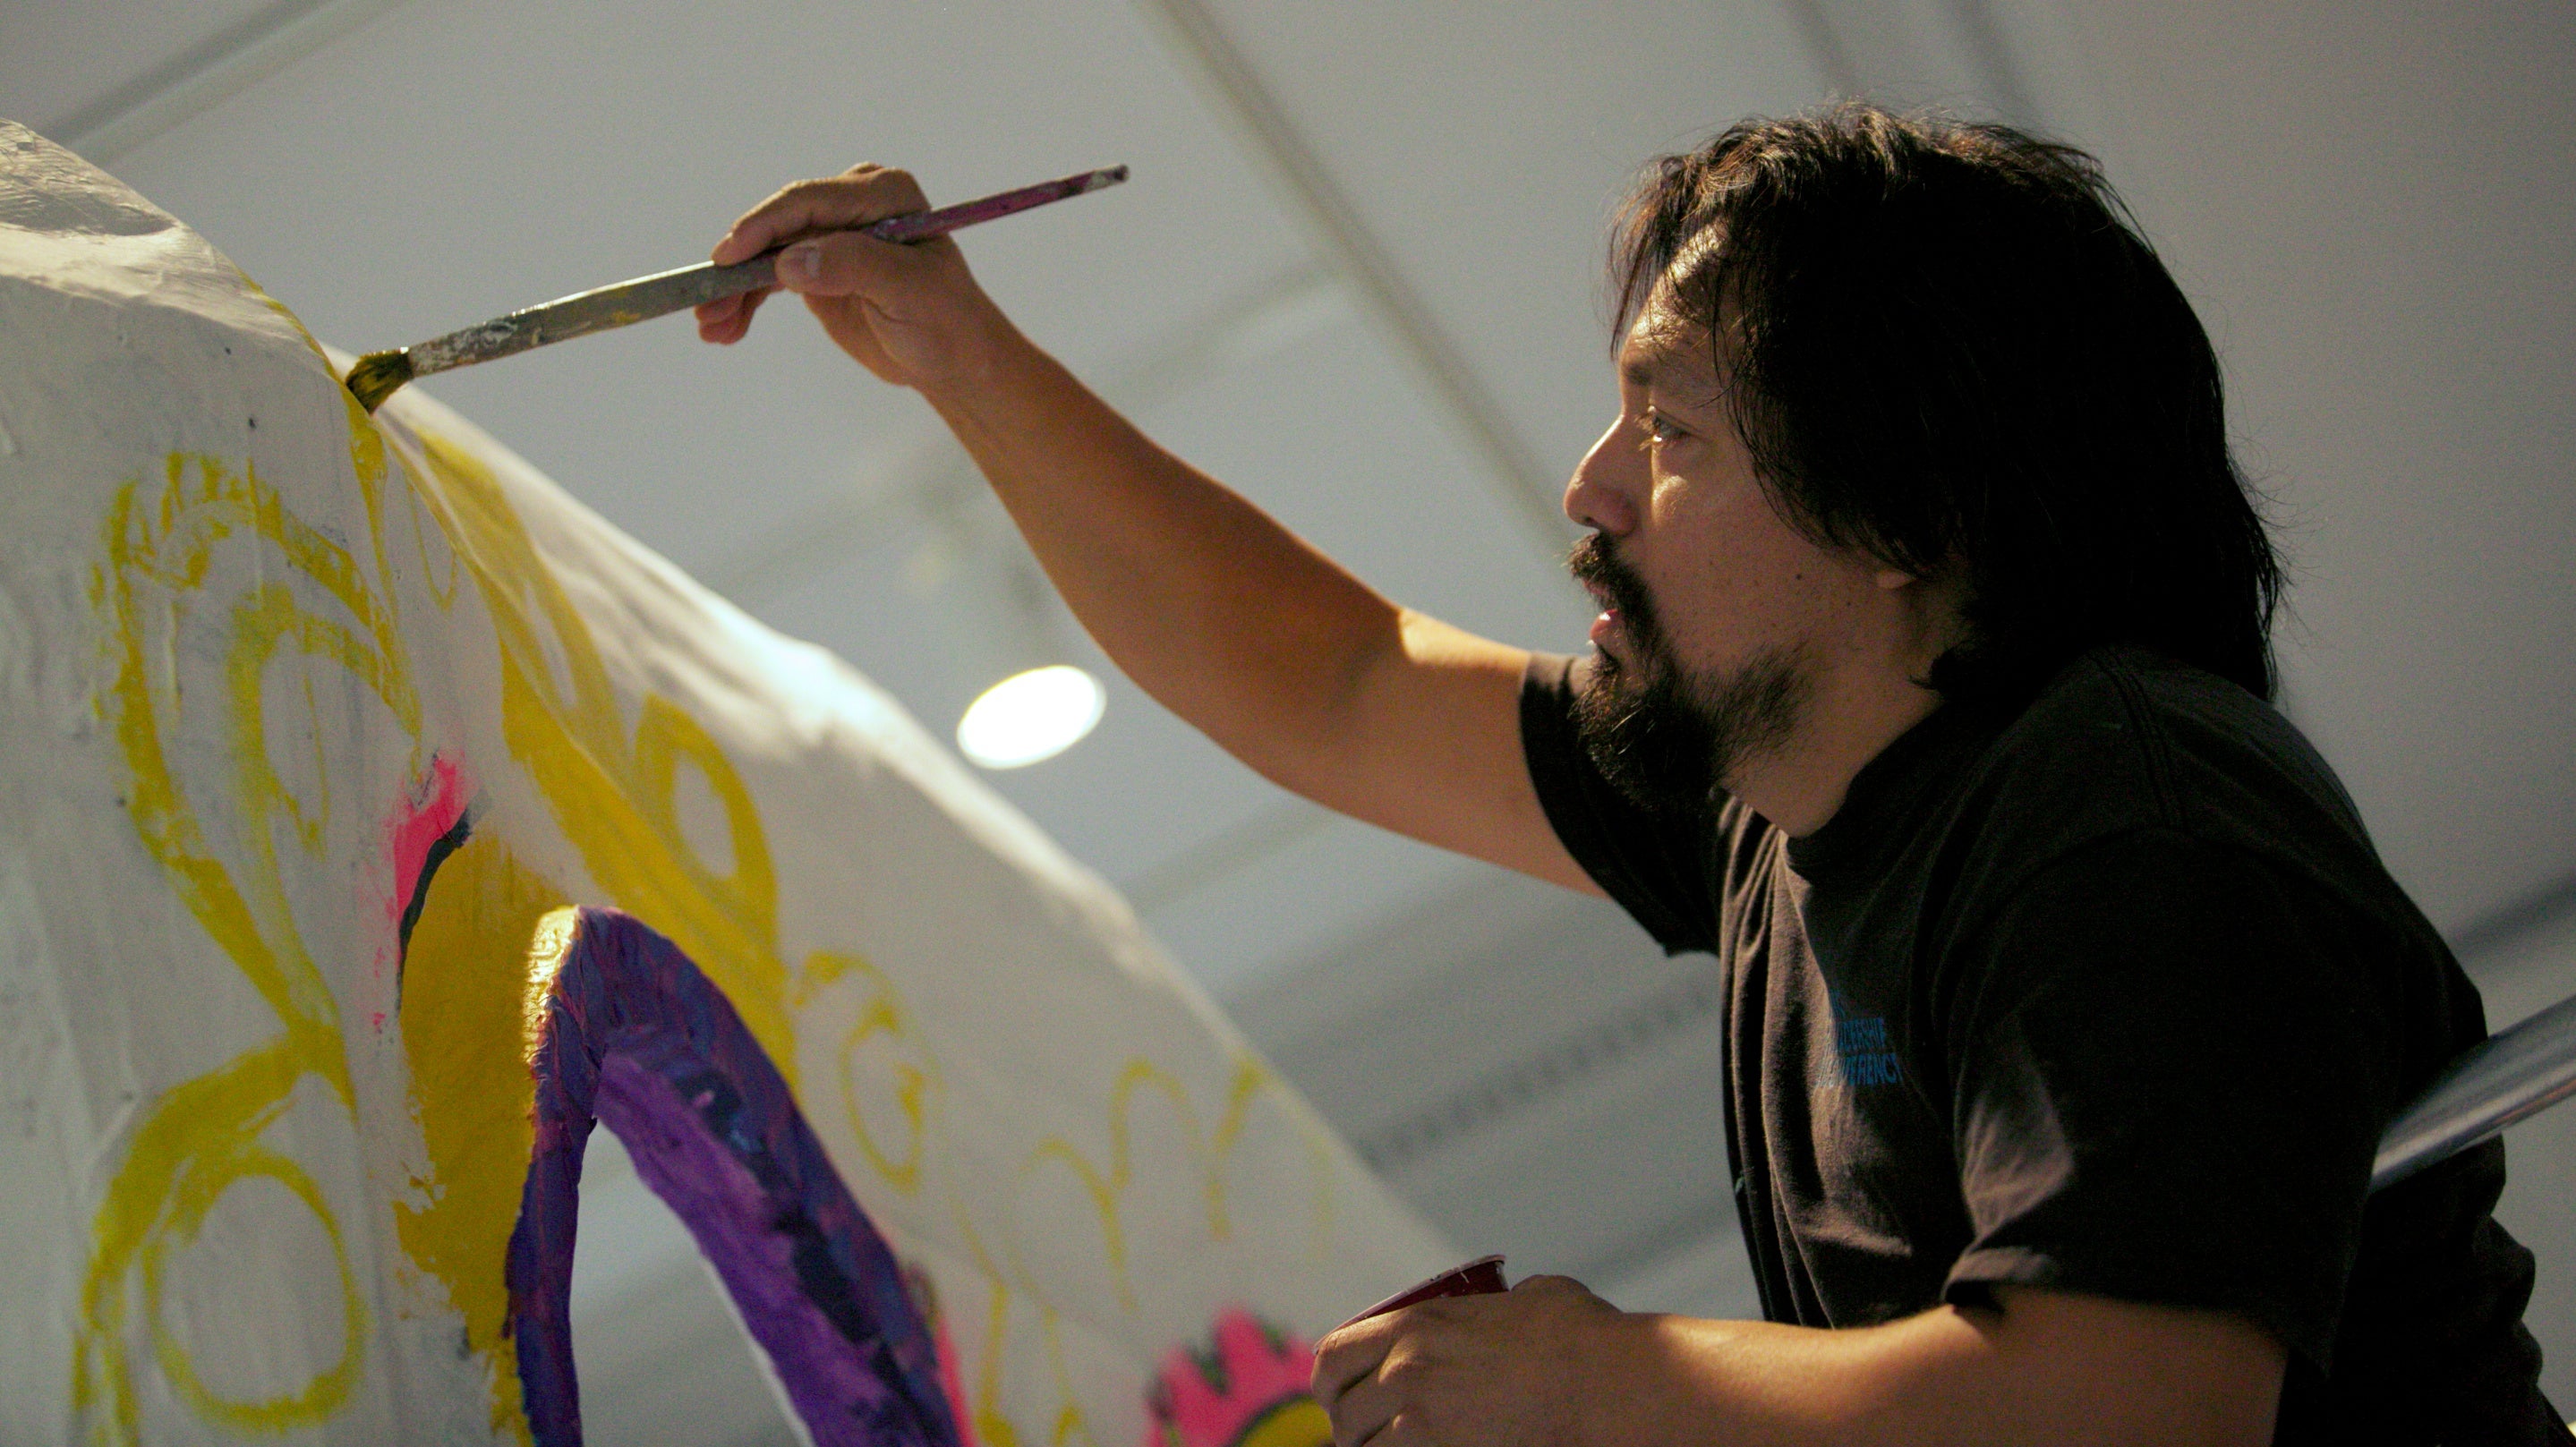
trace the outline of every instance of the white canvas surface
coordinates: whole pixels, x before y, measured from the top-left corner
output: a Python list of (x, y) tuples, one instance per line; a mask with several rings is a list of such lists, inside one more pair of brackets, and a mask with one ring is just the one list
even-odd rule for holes
[[(1189, 1443), (1312, 1431), (1321, 1414), (1285, 1403), (1291, 1350), (1363, 1302), (1448, 1263), (1446, 1247), (1380, 1187), (1146, 938), (1122, 900), (989, 792), (875, 687), (827, 654), (770, 632), (601, 521), (469, 424), (411, 389), (368, 419), (297, 321), (183, 225), (32, 132), (0, 124), (0, 1303), (0, 1440), (526, 1441), (501, 1271), (528, 1161), (530, 971), (567, 906), (613, 906), (669, 938), (726, 998), (782, 1076), (849, 1193), (911, 1272), (944, 1340), (967, 1436), (982, 1442), (1139, 1441), (1160, 1399)], [(1213, 1390), (1167, 1380), (1187, 1350), (1249, 1367)], [(471, 830), (441, 863), (422, 855), (460, 809)], [(706, 478), (757, 506), (758, 478)], [(1280, 1340), (1218, 1328), (1256, 1320)]]

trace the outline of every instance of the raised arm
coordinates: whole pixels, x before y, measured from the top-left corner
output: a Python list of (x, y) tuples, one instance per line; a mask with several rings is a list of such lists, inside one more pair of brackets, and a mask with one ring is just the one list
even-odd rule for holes
[[(1387, 601), (1245, 500), (1161, 449), (1022, 335), (976, 284), (952, 240), (890, 245), (849, 229), (927, 206), (909, 174), (864, 165), (837, 177), (791, 185), (743, 217), (713, 252), (717, 262), (735, 262), (786, 240), (806, 238), (780, 257), (781, 284), (803, 296), (832, 339), (882, 380), (921, 391), (974, 458), (1073, 611), (1109, 655), (1145, 690), (1272, 781), (1345, 814), (1571, 887), (1594, 888), (1556, 840), (1528, 778), (1519, 739), (1517, 695), (1526, 652), (1477, 637)], [(740, 339), (764, 295), (757, 292), (700, 309), (701, 336), (722, 344)]]

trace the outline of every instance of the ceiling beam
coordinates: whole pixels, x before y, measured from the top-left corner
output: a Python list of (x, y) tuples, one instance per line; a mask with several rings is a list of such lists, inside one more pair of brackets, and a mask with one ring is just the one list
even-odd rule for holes
[(1140, 0), (1138, 10), (1162, 32), (1169, 50), (1209, 95), (1220, 118), (1235, 128), (1245, 149), (1259, 162), (1333, 268), (1345, 278), (1368, 313), (1409, 362), (1442, 411), (1448, 414), (1529, 540), (1552, 565), (1562, 558), (1570, 532), (1559, 508), (1563, 479), (1537, 460), (1457, 345), (1368, 230), (1315, 153), (1201, 0)]
[(384, 16), (405, 0), (280, 0), (77, 110), (56, 126), (54, 140), (93, 163), (105, 166), (276, 73)]
[(2474, 967), (2494, 955), (2507, 952), (2576, 911), (2576, 872), (2550, 881), (2527, 894), (2500, 905), (2452, 932), (2446, 942), (2464, 966)]

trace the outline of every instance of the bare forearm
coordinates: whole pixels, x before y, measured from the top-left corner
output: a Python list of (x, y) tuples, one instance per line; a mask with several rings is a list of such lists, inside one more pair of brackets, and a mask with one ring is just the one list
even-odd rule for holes
[(1638, 1316), (1621, 1323), (1634, 1388), (1618, 1394), (1598, 1443), (1739, 1443), (1754, 1447), (1934, 1444), (2259, 1444), (2269, 1441), (2279, 1373), (2278, 1348), (2251, 1327), (2224, 1319), (2064, 1296), (2024, 1294), (2013, 1313), (1967, 1313), (1946, 1307), (1876, 1328), (1836, 1331), (1665, 1316)]
[(1315, 1383), (1342, 1447), (1476, 1441), (1510, 1447), (1825, 1447), (1971, 1443), (2016, 1447), (2258, 1447), (2271, 1439), (2283, 1354), (2273, 1339), (2241, 1318), (2048, 1291), (2003, 1289), (2000, 1310), (1969, 1313), (1944, 1306), (1877, 1327), (1831, 1330), (1621, 1312), (1566, 1278), (1535, 1277), (1501, 1295), (1439, 1300), (1343, 1327), (1318, 1342)]
[(1069, 605), (1104, 649), (1149, 693), (1258, 766), (1327, 746), (1337, 717), (1373, 659), (1400, 644), (1401, 611), (1236, 494), (1161, 449), (1048, 356), (998, 320), (970, 372), (926, 394), (976, 461)]
[[(1967, 1440), (2005, 1445), (2022, 1439), (1976, 1409), (1971, 1358), (1977, 1349), (1973, 1329), (1950, 1312), (1873, 1330), (1833, 1332), (1765, 1324), (1649, 1315), (1626, 1319), (1619, 1357), (1633, 1378), (1606, 1415), (1596, 1443), (1723, 1443), (1750, 1447), (1810, 1447), (1865, 1442), (1889, 1446)], [(1928, 1393), (1917, 1390), (1935, 1375), (1954, 1379), (1948, 1390)]]

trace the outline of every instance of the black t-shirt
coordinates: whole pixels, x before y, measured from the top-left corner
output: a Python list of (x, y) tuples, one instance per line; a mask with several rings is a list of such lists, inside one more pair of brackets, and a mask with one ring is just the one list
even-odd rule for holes
[(2291, 1351), (2278, 1442), (2565, 1443), (2569, 1435), (2536, 1389), (2540, 1351), (2520, 1321), (2533, 1261), (2489, 1216), (2505, 1177), (2502, 1145), (2491, 1143), (2368, 1198), (2374, 1144), (2394, 1112), (2486, 1031), (2476, 990), (2376, 857), (2353, 804), (2307, 742), (2273, 710), (2233, 684), (2133, 648), (2089, 652), (2017, 708), (1945, 704), (1866, 765), (1828, 825), (1794, 840), (1742, 805), (1650, 814), (1619, 795), (1576, 742), (1570, 711), (1586, 670), (1566, 658), (1535, 661), (1522, 691), (1522, 726), (1531, 778), (1574, 858), (1669, 951), (1712, 951), (1723, 961), (1728, 999), (1726, 1120), (1736, 1199), (1767, 1317), (1815, 1327), (1868, 1326), (2018, 1284), (2242, 1313)]

